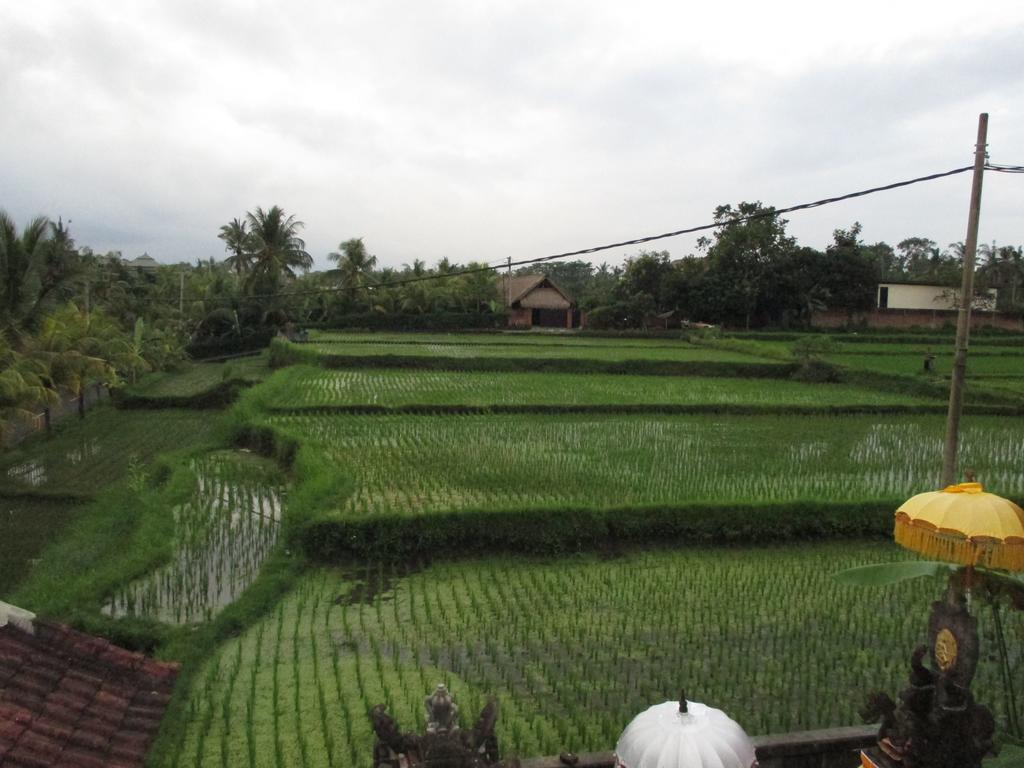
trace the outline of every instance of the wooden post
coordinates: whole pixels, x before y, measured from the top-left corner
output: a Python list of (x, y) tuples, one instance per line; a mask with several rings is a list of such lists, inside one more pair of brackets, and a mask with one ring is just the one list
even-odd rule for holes
[(957, 327), (954, 365), (952, 373), (943, 459), (941, 487), (955, 483), (959, 425), (963, 407), (963, 395), (970, 328), (971, 306), (973, 298), (974, 269), (980, 214), (982, 186), (986, 152), (988, 113), (982, 113), (979, 117), (977, 138), (967, 233), (964, 250), (962, 283)]

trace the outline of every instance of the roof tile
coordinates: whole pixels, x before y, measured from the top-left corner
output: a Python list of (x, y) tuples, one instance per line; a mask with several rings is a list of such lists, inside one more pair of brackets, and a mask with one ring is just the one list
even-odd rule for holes
[(173, 690), (178, 665), (158, 662), (59, 624), (36, 619), (33, 634), (9, 624), (0, 628), (0, 766), (30, 768), (57, 765), (74, 768), (140, 768)]

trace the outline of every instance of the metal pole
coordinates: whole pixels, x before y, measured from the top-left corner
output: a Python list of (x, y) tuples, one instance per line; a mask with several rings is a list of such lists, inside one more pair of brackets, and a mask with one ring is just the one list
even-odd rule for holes
[(946, 434), (943, 455), (941, 486), (953, 484), (955, 480), (959, 425), (963, 407), (963, 398), (970, 327), (971, 307), (973, 296), (974, 269), (980, 213), (982, 186), (986, 152), (988, 113), (982, 113), (979, 117), (977, 138), (967, 233), (964, 250), (962, 283), (957, 327), (955, 355), (951, 381)]

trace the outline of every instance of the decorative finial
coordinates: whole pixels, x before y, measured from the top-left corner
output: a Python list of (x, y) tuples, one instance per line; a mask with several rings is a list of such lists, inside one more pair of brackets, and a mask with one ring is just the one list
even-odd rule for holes
[(685, 692), (684, 690), (681, 690), (679, 704), (679, 714), (688, 714), (688, 704)]

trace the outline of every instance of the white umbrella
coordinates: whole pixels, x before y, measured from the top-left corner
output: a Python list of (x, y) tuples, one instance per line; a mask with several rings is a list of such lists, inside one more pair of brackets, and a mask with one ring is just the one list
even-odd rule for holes
[(615, 750), (616, 768), (751, 768), (756, 765), (756, 756), (752, 743), (742, 727), (720, 710), (684, 700), (680, 702), (670, 701), (653, 706), (635, 717), (620, 736)]

